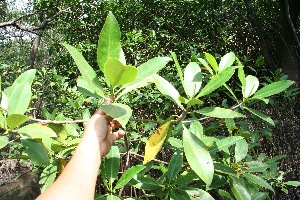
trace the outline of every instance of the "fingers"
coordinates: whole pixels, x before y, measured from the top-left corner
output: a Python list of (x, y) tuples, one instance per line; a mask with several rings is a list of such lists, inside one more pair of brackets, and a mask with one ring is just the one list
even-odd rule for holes
[[(95, 111), (94, 115), (95, 114), (105, 115), (105, 112), (102, 111), (100, 107)], [(110, 104), (111, 102), (111, 98), (106, 98), (103, 103), (104, 104)]]
[(125, 134), (124, 130), (119, 130), (115, 132), (114, 132), (108, 136), (110, 140), (112, 143), (116, 140), (124, 136)]

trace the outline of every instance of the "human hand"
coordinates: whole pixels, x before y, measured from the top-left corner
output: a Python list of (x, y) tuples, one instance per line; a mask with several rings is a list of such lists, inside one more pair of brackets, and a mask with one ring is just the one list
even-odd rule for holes
[[(93, 115), (88, 122), (85, 128), (83, 139), (84, 140), (89, 139), (94, 140), (96, 139), (99, 145), (99, 147), (101, 158), (105, 156), (109, 151), (113, 142), (121, 137), (125, 135), (125, 133), (123, 130), (119, 130), (115, 132), (111, 131), (116, 128), (121, 126), (119, 122), (107, 115), (99, 108)], [(107, 100), (103, 103), (109, 103), (109, 100)]]

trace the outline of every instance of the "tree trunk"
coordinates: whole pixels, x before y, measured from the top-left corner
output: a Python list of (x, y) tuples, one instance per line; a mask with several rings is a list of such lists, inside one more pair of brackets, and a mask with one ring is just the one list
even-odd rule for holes
[(297, 26), (297, 21), (299, 16), (300, 10), (300, 0), (280, 0), (279, 3), (280, 8), (278, 20), (279, 28), (278, 34), (276, 40), (276, 54), (278, 63), (280, 68), (282, 68), (284, 73), (288, 75), (290, 80), (296, 81), (296, 86), (299, 86), (300, 68), (300, 59), (299, 55), (300, 51), (299, 50), (300, 48), (299, 39), (296, 32)]
[(38, 36), (37, 34), (34, 40), (33, 39), (32, 49), (30, 55), (30, 64), (31, 68), (34, 68), (34, 66), (36, 58), (38, 48), (40, 44), (41, 37), (42, 37), (40, 33)]
[(273, 60), (271, 55), (270, 50), (268, 43), (268, 42), (265, 37), (261, 23), (256, 13), (256, 11), (255, 7), (252, 6), (249, 0), (244, 0), (245, 5), (247, 9), (247, 14), (251, 21), (253, 27), (256, 32), (259, 39), (260, 46), (261, 48), (262, 54), (264, 57), (265, 63), (270, 70), (275, 71), (278, 67), (274, 61)]
[(0, 186), (0, 200), (31, 200), (37, 198), (37, 197), (40, 193), (38, 181), (38, 175), (35, 174), (31, 172), (27, 172), (19, 177), (17, 180), (10, 182)]

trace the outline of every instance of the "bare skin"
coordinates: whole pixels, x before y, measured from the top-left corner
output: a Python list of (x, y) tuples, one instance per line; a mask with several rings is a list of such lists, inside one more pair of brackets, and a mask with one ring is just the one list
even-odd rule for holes
[(83, 137), (74, 154), (62, 173), (54, 183), (36, 199), (39, 200), (90, 200), (94, 199), (95, 188), (98, 171), (101, 163), (101, 158), (105, 156), (109, 151), (113, 142), (124, 135), (126, 133), (122, 130), (111, 133), (113, 129), (117, 128), (121, 125), (99, 109), (98, 109), (90, 119), (87, 124), (84, 131)]

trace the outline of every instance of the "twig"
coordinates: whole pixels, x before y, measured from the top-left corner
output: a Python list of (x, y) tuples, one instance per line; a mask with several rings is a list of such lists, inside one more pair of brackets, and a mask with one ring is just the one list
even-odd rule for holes
[[(130, 150), (130, 154), (141, 158), (143, 158), (145, 157), (141, 155), (134, 152), (131, 152)], [(152, 159), (152, 161), (159, 162), (167, 165), (170, 163), (156, 159)]]
[(68, 120), (64, 121), (50, 120), (45, 120), (33, 118), (30, 118), (31, 121), (35, 121), (40, 123), (43, 124), (63, 124), (78, 123), (84, 123), (88, 121), (89, 120)]

